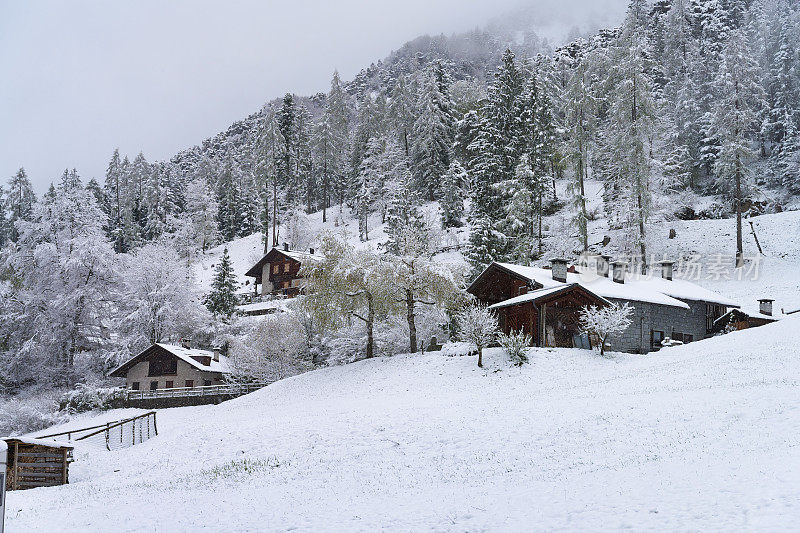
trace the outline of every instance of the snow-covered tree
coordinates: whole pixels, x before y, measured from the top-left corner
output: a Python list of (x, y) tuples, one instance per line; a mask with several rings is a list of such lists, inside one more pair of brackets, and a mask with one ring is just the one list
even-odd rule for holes
[(20, 168), (16, 174), (9, 181), (6, 192), (4, 202), (9, 224), (9, 239), (14, 242), (18, 239), (19, 233), (15, 223), (19, 220), (28, 221), (31, 219), (33, 208), (36, 198), (30, 181), (24, 169)]
[(754, 133), (764, 101), (764, 92), (757, 79), (757, 66), (750, 54), (742, 31), (736, 31), (731, 35), (723, 54), (723, 61), (718, 75), (719, 97), (714, 108), (713, 129), (720, 146), (714, 169), (718, 177), (717, 188), (733, 199), (736, 216), (737, 235), (736, 240), (736, 264), (738, 268), (744, 265), (742, 231), (742, 204), (749, 187), (750, 168), (747, 164), (755, 155), (752, 142)]
[(143, 350), (153, 343), (175, 341), (184, 337), (195, 337), (208, 321), (207, 312), (203, 306), (190, 268), (181, 260), (172, 246), (167, 241), (146, 244), (129, 255), (124, 256), (122, 284), (115, 290), (121, 307), (114, 323), (121, 337), (122, 349), (119, 359), (125, 359)]
[(219, 235), (217, 218), (219, 207), (214, 194), (206, 182), (197, 178), (188, 184), (186, 194), (186, 211), (191, 221), (192, 232), (196, 246), (203, 253), (218, 243)]
[(468, 307), (457, 315), (457, 319), (458, 331), (461, 339), (465, 342), (473, 343), (476, 347), (478, 352), (478, 359), (477, 363), (478, 367), (483, 367), (483, 349), (493, 341), (498, 331), (499, 324), (497, 316), (487, 307), (479, 304), (475, 304)]
[(211, 292), (206, 295), (204, 302), (209, 311), (213, 313), (215, 317), (219, 317), (224, 321), (229, 321), (235, 312), (238, 304), (237, 290), (239, 286), (231, 262), (227, 247), (226, 246), (218, 264), (215, 268)]
[(588, 334), (597, 336), (600, 342), (600, 354), (604, 356), (606, 346), (609, 338), (626, 330), (632, 323), (631, 316), (634, 309), (627, 303), (622, 305), (614, 304), (602, 307), (592, 306), (582, 308), (579, 317), (581, 326)]
[(423, 78), (419, 99), (417, 103), (418, 115), (413, 128), (413, 143), (411, 149), (411, 155), (417, 188), (423, 196), (432, 201), (437, 197), (442, 177), (450, 165), (455, 123), (452, 113), (452, 105), (449, 94), (449, 83), (446, 72), (441, 64), (437, 62)]
[(231, 345), (232, 379), (247, 382), (254, 380), (267, 383), (290, 377), (312, 369), (312, 366), (304, 333), (304, 328), (296, 311), (266, 316), (258, 320), (254, 328), (244, 336), (234, 338)]
[(7, 332), (6, 341), (15, 346), (15, 361), (26, 367), (35, 360), (36, 368), (17, 367), (14, 373), (18, 376), (38, 372), (60, 383), (71, 383), (76, 377), (73, 373), (76, 362), (91, 366), (95, 364), (98, 350), (109, 342), (104, 320), (109, 311), (109, 295), (117, 280), (113, 250), (105, 235), (103, 226), (106, 219), (91, 193), (78, 186), (54, 190), (33, 207), (30, 221), (18, 220), (19, 237), (16, 248), (7, 263), (16, 281), (13, 298), (20, 306), (14, 331)]
[(460, 227), (463, 225), (464, 209), (464, 193), (468, 180), (467, 172), (457, 160), (453, 160), (448, 169), (442, 177), (439, 196), (440, 200), (441, 216), (442, 228)]

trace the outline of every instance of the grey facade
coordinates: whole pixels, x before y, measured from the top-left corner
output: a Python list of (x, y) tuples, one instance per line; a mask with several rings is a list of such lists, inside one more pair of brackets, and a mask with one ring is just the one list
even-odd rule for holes
[[(628, 303), (635, 310), (631, 316), (632, 324), (624, 332), (611, 338), (608, 345), (609, 350), (633, 353), (647, 353), (659, 348), (657, 342), (666, 337), (679, 340), (692, 342), (709, 337), (707, 316), (709, 303), (696, 301), (685, 301), (691, 308), (687, 309), (639, 301), (622, 300), (609, 298), (612, 302), (620, 304)], [(662, 334), (660, 339), (658, 333)]]

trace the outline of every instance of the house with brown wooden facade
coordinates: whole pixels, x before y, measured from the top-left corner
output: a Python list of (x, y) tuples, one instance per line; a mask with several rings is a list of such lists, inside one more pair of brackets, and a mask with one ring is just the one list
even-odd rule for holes
[(598, 257), (589, 265), (570, 265), (566, 260), (555, 259), (549, 269), (495, 262), (488, 266), (473, 282), (467, 290), (483, 303), (497, 311), (503, 331), (520, 330), (530, 334), (536, 346), (586, 347), (587, 340), (581, 333), (577, 318), (583, 306), (627, 303), (633, 308), (632, 323), (624, 332), (610, 339), (610, 350), (637, 353), (646, 353), (660, 349), (666, 340), (688, 343), (714, 335), (714, 322), (731, 308), (740, 307), (736, 302), (691, 282), (673, 278), (673, 262), (667, 261), (660, 263), (660, 271), (653, 275), (641, 275), (627, 272), (625, 263), (610, 262), (608, 257)]
[(225, 376), (230, 373), (230, 366), (226, 357), (217, 352), (192, 348), (189, 341), (184, 340), (180, 346), (160, 343), (154, 344), (111, 371), (108, 376), (126, 378), (126, 388), (130, 390), (153, 390), (204, 387), (223, 384)]
[(307, 251), (290, 250), (287, 243), (280, 247), (274, 247), (246, 272), (246, 276), (254, 279), (251, 301), (239, 306), (239, 311), (244, 314), (252, 316), (268, 314), (276, 312), (281, 308), (280, 300), (297, 297), (304, 292), (306, 283), (299, 271), (304, 263), (321, 259), (320, 255), (311, 248)]

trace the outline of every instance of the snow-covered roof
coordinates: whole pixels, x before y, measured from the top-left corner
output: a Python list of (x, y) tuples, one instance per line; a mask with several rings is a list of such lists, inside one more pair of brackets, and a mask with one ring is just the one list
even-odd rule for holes
[(521, 304), (539, 300), (543, 298), (566, 290), (579, 284), (559, 284), (559, 286), (539, 289), (527, 293), (495, 304), (489, 307), (491, 309), (497, 309)]
[[(209, 372), (230, 373), (230, 367), (228, 360), (225, 356), (219, 355), (219, 361), (214, 361), (214, 353), (210, 351), (161, 343), (157, 343), (123, 363), (109, 373), (110, 377), (126, 369), (144, 354), (155, 346), (162, 348), (193, 367), (203, 371)], [(210, 362), (207, 366), (194, 357), (209, 358)]]
[(323, 255), (316, 253), (313, 254), (309, 252), (301, 251), (285, 250), (274, 246), (270, 251), (265, 254), (258, 262), (247, 271), (245, 275), (249, 277), (255, 277), (259, 279), (261, 275), (261, 269), (267, 261), (269, 257), (275, 254), (280, 254), (301, 263), (311, 261), (319, 261), (324, 259)]
[(727, 323), (731, 315), (734, 311), (749, 318), (761, 319), (766, 321), (773, 322), (780, 320), (786, 317), (786, 315), (777, 314), (773, 315), (765, 315), (758, 310), (750, 307), (745, 307), (743, 308), (734, 309), (724, 314), (714, 321), (714, 325), (724, 324)]
[[(577, 273), (567, 273), (567, 283), (576, 283), (602, 297), (607, 298), (646, 302), (689, 309), (689, 306), (682, 300), (703, 301), (733, 307), (738, 307), (737, 303), (714, 292), (687, 281), (678, 279), (668, 280), (658, 277), (642, 276), (626, 273), (624, 283), (616, 283), (611, 278)], [(564, 283), (552, 279), (552, 270), (504, 263), (496, 263), (501, 267), (531, 281), (536, 281), (545, 288), (563, 286)]]
[[(219, 355), (219, 361), (214, 361), (214, 353), (210, 351), (167, 344), (157, 343), (157, 345), (175, 355), (182, 360), (200, 370), (212, 372), (216, 372), (227, 373), (231, 371), (226, 357)], [(205, 365), (193, 357), (211, 358), (210, 365)]]
[(75, 447), (71, 444), (59, 441), (38, 438), (17, 436), (18, 437), (5, 437), (3, 440), (7, 442), (11, 442), (16, 441), (21, 443), (35, 445), (52, 447), (73, 449)]
[(268, 300), (270, 301), (258, 302), (241, 305), (236, 308), (239, 312), (245, 313), (249, 313), (268, 310), (274, 309), (277, 310), (285, 307), (286, 300)]

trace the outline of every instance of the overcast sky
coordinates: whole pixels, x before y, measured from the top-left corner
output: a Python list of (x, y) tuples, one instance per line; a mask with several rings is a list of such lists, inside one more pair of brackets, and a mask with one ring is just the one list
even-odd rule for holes
[(484, 25), (493, 17), (522, 4), (540, 4), (548, 13), (549, 33), (593, 18), (617, 17), (628, 0), (114, 0), (0, 0), (0, 183), (4, 183), (20, 166), (24, 166), (39, 193), (67, 167), (76, 167), (84, 180), (95, 176), (102, 182), (103, 172), (115, 146), (132, 157), (142, 150), (150, 161), (167, 158), (178, 151), (198, 143), (258, 109), (265, 102), (288, 91), (304, 95), (327, 90), (332, 71), (337, 68), (345, 79), (351, 79), (358, 71), (418, 35), (458, 32)]

